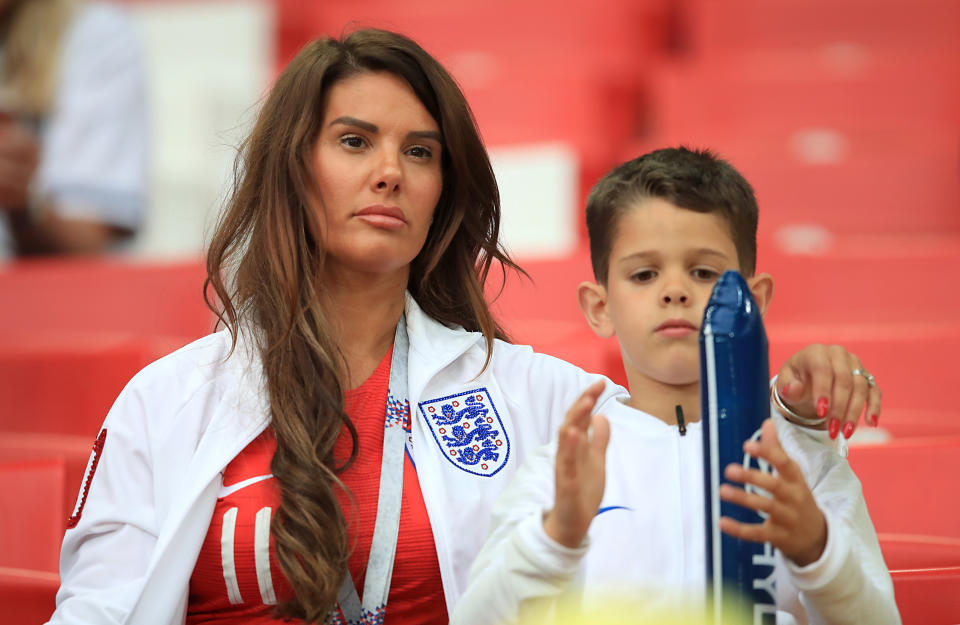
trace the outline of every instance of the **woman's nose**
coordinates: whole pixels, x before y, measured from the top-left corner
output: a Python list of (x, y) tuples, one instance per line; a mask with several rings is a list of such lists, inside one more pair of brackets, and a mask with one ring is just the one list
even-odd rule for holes
[(383, 154), (379, 161), (374, 175), (373, 182), (375, 189), (379, 191), (395, 192), (399, 191), (402, 178), (402, 170), (398, 159), (395, 155)]

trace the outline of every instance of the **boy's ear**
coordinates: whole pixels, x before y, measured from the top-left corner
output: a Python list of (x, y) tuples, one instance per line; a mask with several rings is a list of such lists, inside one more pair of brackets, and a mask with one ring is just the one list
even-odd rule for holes
[(589, 281), (584, 281), (579, 285), (577, 290), (579, 306), (585, 317), (588, 324), (595, 334), (602, 338), (611, 338), (614, 334), (614, 329), (607, 306), (607, 294), (605, 286)]
[(748, 285), (755, 300), (760, 309), (762, 316), (765, 316), (769, 305), (773, 297), (774, 283), (772, 276), (767, 273), (758, 273), (747, 280)]

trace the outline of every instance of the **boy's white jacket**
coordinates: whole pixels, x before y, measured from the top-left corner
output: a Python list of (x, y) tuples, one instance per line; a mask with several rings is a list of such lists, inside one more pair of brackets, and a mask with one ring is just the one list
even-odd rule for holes
[[(51, 624), (179, 624), (184, 623), (190, 577), (222, 485), (222, 470), (270, 421), (259, 362), (251, 343), (242, 336), (232, 355), (230, 335), (221, 331), (194, 342), (146, 367), (123, 390), (103, 423), (107, 433), (77, 526), (66, 531), (61, 554), (61, 586)], [(481, 374), (487, 351), (482, 334), (443, 326), (423, 313), (408, 294), (405, 314), (409, 339), (408, 378), (414, 462), (432, 527), (447, 605), (452, 609), (465, 585), (469, 567), (487, 535), (489, 516), (494, 500), (519, 467), (523, 457), (552, 438), (570, 405), (598, 376), (527, 348), (497, 341), (489, 365)], [(500, 431), (497, 460), (486, 462), (486, 469), (457, 464), (426, 416), (428, 408), (471, 395), (492, 404), (492, 427)], [(609, 382), (600, 402), (610, 404), (625, 390)]]
[[(635, 613), (638, 622), (657, 622), (662, 614), (703, 607), (705, 596), (705, 524), (703, 479), (702, 424), (688, 424), (686, 435), (652, 416), (614, 402), (603, 411), (611, 423), (611, 436), (606, 457), (606, 479), (603, 501), (583, 545), (573, 550), (551, 540), (542, 529), (543, 514), (553, 506), (556, 440), (533, 452), (494, 506), (491, 535), (473, 565), (467, 589), (452, 614), (451, 625), (539, 622), (543, 619), (522, 618), (529, 609), (556, 609), (571, 623), (580, 622), (567, 611), (583, 609), (586, 615), (618, 605)], [(801, 568), (776, 553), (777, 624), (883, 625), (900, 623), (891, 582), (862, 495), (860, 484), (846, 460), (839, 455), (826, 433), (790, 425), (771, 407), (781, 445), (801, 470), (828, 522), (826, 551), (818, 561)], [(562, 596), (573, 603), (558, 609), (555, 601)]]

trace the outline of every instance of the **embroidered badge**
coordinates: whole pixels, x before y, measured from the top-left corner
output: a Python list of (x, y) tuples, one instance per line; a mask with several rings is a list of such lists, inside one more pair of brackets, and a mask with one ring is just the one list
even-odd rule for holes
[(492, 476), (505, 466), (509, 457), (510, 445), (503, 423), (486, 388), (484, 387), (457, 394), (421, 402), (418, 407), (433, 436), (447, 460), (457, 467), (469, 473), (484, 476)]
[(82, 485), (74, 511), (67, 521), (67, 529), (74, 528), (78, 523), (81, 517), (89, 491), (91, 483), (103, 450), (107, 433), (107, 429), (102, 429), (95, 442), (93, 448), (87, 467)]

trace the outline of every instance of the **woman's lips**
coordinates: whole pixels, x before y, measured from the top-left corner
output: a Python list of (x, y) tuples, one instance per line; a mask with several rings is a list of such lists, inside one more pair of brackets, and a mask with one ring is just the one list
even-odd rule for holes
[(379, 205), (374, 205), (362, 209), (355, 214), (356, 217), (369, 224), (376, 227), (391, 230), (395, 230), (400, 228), (407, 223), (402, 212), (399, 208)]

